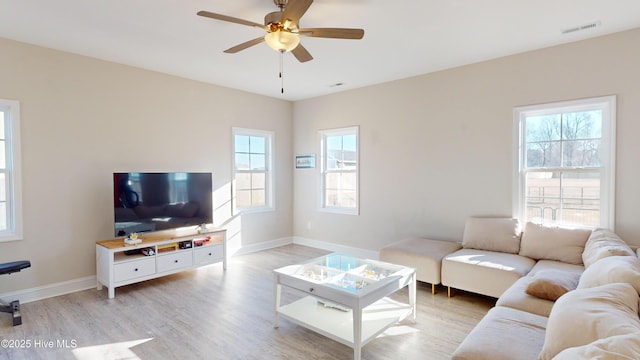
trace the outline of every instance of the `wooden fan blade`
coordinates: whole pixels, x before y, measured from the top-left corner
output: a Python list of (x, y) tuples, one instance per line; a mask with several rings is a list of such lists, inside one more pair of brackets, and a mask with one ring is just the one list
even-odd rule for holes
[(300, 44), (290, 52), (292, 52), (292, 53), (296, 58), (299, 62), (306, 62), (312, 60), (313, 58), (309, 52), (307, 50), (302, 44)]
[(250, 47), (258, 44), (264, 42), (264, 37), (260, 37), (237, 45), (228, 49), (223, 52), (226, 53), (236, 53), (242, 50), (246, 49)]
[(290, 21), (297, 26), (300, 19), (312, 4), (314, 0), (289, 0), (286, 6), (282, 16), (281, 23), (285, 23), (286, 19)]
[(198, 11), (197, 15), (214, 19), (229, 22), (235, 23), (243, 25), (261, 28), (266, 30), (266, 27), (262, 24), (257, 23), (233, 17), (206, 11)]
[(364, 29), (337, 28), (305, 28), (303, 29), (299, 29), (298, 34), (301, 36), (319, 37), (326, 38), (355, 39), (362, 39), (364, 35)]

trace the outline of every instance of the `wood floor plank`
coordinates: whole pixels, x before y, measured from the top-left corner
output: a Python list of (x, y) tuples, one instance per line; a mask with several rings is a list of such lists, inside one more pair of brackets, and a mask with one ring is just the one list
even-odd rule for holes
[[(227, 272), (218, 264), (119, 288), (114, 299), (108, 300), (106, 289), (99, 291), (92, 289), (21, 305), (23, 324), (13, 328), (9, 315), (0, 316), (0, 339), (15, 341), (12, 346), (0, 346), (0, 359), (92, 359), (352, 359), (352, 349), (283, 319), (278, 329), (273, 328), (274, 312), (274, 284), (273, 269), (325, 255), (327, 251), (296, 245), (287, 246), (231, 258)], [(363, 348), (363, 359), (377, 360), (418, 359), (448, 359), (461, 341), (495, 303), (495, 299), (461, 292), (448, 299), (444, 287), (432, 296), (430, 285), (418, 283), (416, 323), (406, 321), (392, 327)], [(283, 301), (289, 301), (300, 295), (287, 290), (283, 295)], [(393, 296), (403, 301), (407, 298), (406, 290), (402, 290)]]

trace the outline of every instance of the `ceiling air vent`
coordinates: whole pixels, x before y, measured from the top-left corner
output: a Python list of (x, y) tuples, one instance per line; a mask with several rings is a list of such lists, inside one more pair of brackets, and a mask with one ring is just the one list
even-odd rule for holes
[(601, 21), (596, 21), (598, 22), (594, 22), (566, 29), (562, 30), (562, 34), (567, 34), (576, 32), (584, 30), (593, 29), (601, 25)]

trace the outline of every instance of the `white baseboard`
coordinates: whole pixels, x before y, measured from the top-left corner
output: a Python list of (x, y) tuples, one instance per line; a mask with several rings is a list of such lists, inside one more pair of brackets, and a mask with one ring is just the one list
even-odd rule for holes
[(296, 244), (317, 248), (329, 251), (349, 254), (357, 257), (375, 260), (379, 259), (379, 251), (376, 251), (353, 247), (338, 244), (324, 241), (310, 239), (299, 237), (293, 237), (293, 243)]
[(246, 245), (239, 247), (230, 248), (229, 246), (227, 249), (229, 256), (235, 256), (247, 254), (279, 247), (281, 246), (288, 245), (293, 243), (292, 238), (288, 237), (284, 238), (254, 244)]
[(293, 237), (289, 238), (285, 238), (243, 246), (239, 248), (237, 247), (232, 249), (228, 248), (227, 250), (230, 256), (236, 256), (271, 249), (290, 244), (296, 244), (320, 249), (335, 252), (346, 253), (358, 257), (377, 260), (379, 257), (379, 251), (375, 251), (342, 245), (329, 242), (298, 237)]
[(82, 278), (36, 287), (8, 293), (0, 294), (0, 298), (6, 302), (18, 300), (22, 303), (26, 303), (75, 292), (92, 288), (96, 288), (96, 275)]
[[(370, 250), (352, 247), (329, 242), (298, 237), (288, 237), (239, 247), (231, 247), (227, 249), (228, 257), (242, 255), (274, 248), (291, 244), (296, 244), (330, 251), (350, 254), (354, 256), (371, 259), (379, 259), (379, 252)], [(97, 287), (96, 286), (96, 275), (42, 286), (3, 294), (0, 294), (0, 298), (6, 302), (18, 300), (22, 303), (26, 303)]]

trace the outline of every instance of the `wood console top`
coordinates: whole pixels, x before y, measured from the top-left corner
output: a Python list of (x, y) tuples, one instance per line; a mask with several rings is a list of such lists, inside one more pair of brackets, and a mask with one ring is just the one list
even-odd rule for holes
[(108, 249), (118, 249), (126, 247), (132, 247), (130, 248), (138, 247), (162, 241), (180, 240), (186, 238), (192, 238), (200, 236), (204, 237), (211, 236), (211, 243), (223, 242), (223, 238), (221, 238), (217, 241), (215, 234), (227, 231), (223, 229), (210, 229), (203, 233), (199, 233), (195, 228), (188, 228), (186, 229), (176, 229), (139, 234), (138, 238), (142, 240), (142, 243), (135, 245), (136, 246), (124, 244), (124, 237), (120, 237), (96, 242), (96, 244), (104, 247)]

